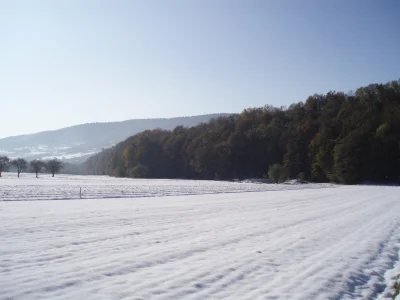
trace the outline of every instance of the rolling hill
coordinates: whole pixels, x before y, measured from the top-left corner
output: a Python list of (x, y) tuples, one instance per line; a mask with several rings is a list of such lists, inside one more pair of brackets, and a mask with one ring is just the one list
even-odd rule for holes
[(147, 119), (135, 119), (118, 122), (98, 123), (93, 123), (83, 124), (51, 131), (46, 131), (32, 134), (16, 136), (0, 139), (0, 155), (8, 155), (10, 158), (21, 157), (28, 159), (47, 159), (56, 157), (65, 161), (78, 163), (83, 161), (91, 155), (115, 144), (137, 133), (145, 130), (158, 128), (165, 129), (172, 129), (180, 125), (187, 127), (195, 126), (216, 117), (222, 116), (225, 114), (210, 114), (194, 116), (171, 118)]

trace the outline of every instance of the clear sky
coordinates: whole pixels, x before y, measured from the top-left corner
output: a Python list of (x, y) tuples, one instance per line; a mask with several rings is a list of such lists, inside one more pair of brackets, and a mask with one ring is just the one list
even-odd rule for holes
[(34, 1), (0, 0), (0, 137), (30, 133), (95, 121), (115, 121), (127, 119), (183, 116), (222, 112), (239, 112), (248, 107), (256, 107), (268, 104), (280, 106), (302, 101), (314, 93), (325, 93), (331, 90), (346, 92), (371, 83), (380, 83), (400, 78), (400, 0), (354, 0), (274, 0), (197, 0), (140, 1), (96, 0)]

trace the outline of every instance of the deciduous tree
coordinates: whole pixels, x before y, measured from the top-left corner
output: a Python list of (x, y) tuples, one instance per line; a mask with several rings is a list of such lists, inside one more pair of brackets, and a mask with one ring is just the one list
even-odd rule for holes
[(2, 172), (7, 170), (9, 166), (10, 162), (9, 158), (5, 156), (0, 156), (0, 177), (2, 177)]
[(59, 172), (62, 168), (63, 166), (61, 161), (56, 159), (52, 159), (46, 163), (46, 167), (48, 171), (52, 173), (52, 177), (54, 177), (55, 173)]
[(26, 170), (28, 165), (28, 163), (25, 159), (21, 158), (18, 158), (13, 160), (9, 163), (17, 169), (17, 176), (20, 177), (20, 174), (21, 172)]
[(30, 162), (30, 165), (32, 169), (35, 173), (36, 174), (36, 178), (38, 178), (38, 173), (42, 171), (42, 169), (47, 165), (42, 161), (38, 160), (34, 160)]

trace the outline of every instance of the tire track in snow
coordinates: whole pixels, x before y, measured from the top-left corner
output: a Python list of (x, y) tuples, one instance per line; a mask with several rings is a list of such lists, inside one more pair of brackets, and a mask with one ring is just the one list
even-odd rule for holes
[[(383, 273), (387, 265), (381, 263), (390, 244), (388, 240), (399, 235), (399, 189), (383, 187), (345, 187), (331, 189), (158, 198), (127, 200), (123, 199), (63, 202), (0, 203), (2, 224), (7, 224), (0, 229), (0, 278), (0, 299), (69, 299), (73, 298), (100, 299), (231, 299), (352, 299), (363, 297), (363, 292), (372, 289), (368, 284), (371, 274), (363, 270), (373, 267), (373, 272)], [(361, 278), (358, 286), (351, 282)]]

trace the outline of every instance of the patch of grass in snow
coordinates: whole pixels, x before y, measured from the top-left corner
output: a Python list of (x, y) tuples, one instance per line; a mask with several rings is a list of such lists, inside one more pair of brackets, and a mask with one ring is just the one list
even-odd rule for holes
[(394, 288), (395, 290), (392, 298), (395, 299), (399, 294), (400, 296), (400, 273), (398, 276), (397, 274), (397, 279), (395, 283)]

